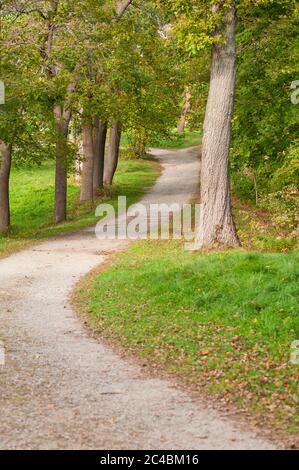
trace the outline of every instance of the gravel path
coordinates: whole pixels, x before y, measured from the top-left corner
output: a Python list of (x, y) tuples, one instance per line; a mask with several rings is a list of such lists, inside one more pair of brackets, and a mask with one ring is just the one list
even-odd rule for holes
[[(1, 416), (0, 449), (216, 449), (240, 449), (272, 448), (271, 444), (259, 438), (253, 433), (241, 430), (226, 417), (198, 402), (166, 380), (149, 377), (139, 366), (128, 363), (107, 347), (90, 337), (74, 314), (68, 301), (68, 297), (75, 283), (85, 274), (105, 260), (108, 252), (125, 247), (126, 242), (96, 240), (93, 229), (89, 229), (55, 238), (0, 261), (0, 339), (4, 342), (6, 350), (6, 365), (0, 369), (0, 410)], [(165, 170), (156, 185), (145, 198), (145, 202), (188, 202), (197, 189), (199, 168), (196, 149), (175, 152), (155, 151)]]

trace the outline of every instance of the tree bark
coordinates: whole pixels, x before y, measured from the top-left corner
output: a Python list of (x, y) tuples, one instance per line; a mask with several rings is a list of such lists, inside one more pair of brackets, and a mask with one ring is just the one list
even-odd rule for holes
[(93, 185), (94, 163), (94, 133), (93, 135), (94, 130), (92, 118), (85, 118), (83, 124), (82, 129), (83, 151), (83, 162), (82, 175), (81, 188), (80, 201), (89, 201), (93, 200)]
[(135, 143), (135, 154), (138, 158), (142, 158), (145, 157), (146, 153), (146, 149), (145, 142), (142, 138), (139, 138)]
[(186, 89), (185, 95), (185, 99), (183, 108), (180, 120), (178, 127), (178, 133), (183, 133), (185, 129), (187, 117), (190, 110), (191, 104), (191, 94), (188, 86)]
[(133, 1), (131, 0), (116, 0), (115, 4), (117, 16), (114, 19), (114, 21), (116, 21), (120, 19), (124, 14)]
[(56, 105), (54, 109), (54, 113), (56, 120), (57, 137), (56, 138), (56, 160), (55, 183), (55, 213), (54, 215), (56, 224), (66, 221), (67, 215), (67, 142), (69, 129), (70, 117), (64, 116), (61, 106)]
[(77, 81), (68, 83), (67, 91), (65, 101), (63, 106), (59, 105), (54, 105), (54, 117), (56, 121), (57, 132), (56, 151), (56, 161), (55, 184), (55, 223), (60, 223), (66, 221), (67, 215), (67, 172), (68, 168), (67, 153), (67, 144), (69, 131), (69, 127), (72, 115), (72, 112), (70, 107), (72, 96), (76, 89)]
[(146, 153), (146, 136), (144, 132), (140, 131), (134, 136), (131, 147), (134, 157), (142, 158), (145, 157)]
[(110, 130), (109, 140), (108, 153), (107, 158), (105, 162), (104, 173), (104, 183), (107, 185), (111, 185), (113, 180), (114, 175), (118, 164), (119, 152), (120, 143), (121, 135), (121, 127), (119, 122), (114, 122), (114, 123)]
[(4, 233), (9, 228), (10, 224), (10, 212), (9, 189), (9, 182), (11, 166), (12, 151), (11, 146), (7, 144), (0, 140), (0, 156), (1, 160), (0, 181), (0, 233)]
[(104, 160), (105, 156), (105, 150), (107, 131), (107, 123), (102, 121), (97, 118), (94, 118), (94, 163), (93, 186), (94, 196), (97, 196), (99, 194), (99, 190), (103, 187)]
[(204, 127), (201, 174), (201, 208), (198, 235), (196, 242), (197, 247), (203, 247), (211, 245), (217, 245), (236, 246), (240, 244), (236, 231), (231, 209), (229, 164), (231, 135), (231, 124), (233, 113), (236, 70), (236, 45), (235, 41), (236, 21), (236, 10), (235, 1), (231, 1), (231, 6), (225, 9), (223, 21), (217, 33), (222, 33), (226, 42), (215, 42), (212, 49), (212, 58), (210, 84)]

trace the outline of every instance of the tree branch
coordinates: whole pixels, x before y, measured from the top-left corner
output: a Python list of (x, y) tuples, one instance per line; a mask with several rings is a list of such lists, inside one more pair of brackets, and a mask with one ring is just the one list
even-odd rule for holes
[(113, 22), (117, 22), (118, 20), (122, 18), (128, 8), (131, 4), (133, 0), (127, 0), (123, 1), (119, 0), (116, 0), (116, 16), (113, 20)]

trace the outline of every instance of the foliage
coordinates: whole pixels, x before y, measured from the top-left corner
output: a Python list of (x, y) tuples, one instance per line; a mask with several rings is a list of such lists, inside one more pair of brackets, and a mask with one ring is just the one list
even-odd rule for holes
[(8, 144), (12, 144), (17, 157), (22, 159), (26, 157), (31, 160), (40, 160), (43, 152), (41, 141), (46, 136), (44, 123), (41, 119), (42, 114), (45, 110), (44, 106), (46, 98), (37, 74), (38, 70), (38, 55), (28, 32), (24, 27), (26, 23), (24, 19), (7, 15), (1, 19), (0, 40), (1, 44), (0, 77), (5, 85), (5, 104), (0, 107), (0, 138)]
[(271, 18), (263, 16), (255, 19), (254, 23), (245, 21), (238, 34), (239, 60), (235, 115), (233, 123), (234, 134), (232, 151), (233, 185), (238, 195), (246, 199), (254, 199), (254, 189), (253, 178), (243, 173), (246, 167), (251, 169), (251, 173), (256, 179), (259, 202), (262, 207), (270, 207), (273, 213), (273, 220), (283, 228), (287, 227), (291, 231), (295, 229), (297, 224), (296, 217), (299, 201), (297, 187), (299, 182), (298, 165), (298, 116), (299, 108), (292, 104), (290, 98), (291, 93), (290, 86), (297, 76), (298, 70), (297, 58), (299, 53), (298, 43), (299, 10), (297, 6)]
[(178, 60), (173, 44), (165, 39), (159, 32), (164, 21), (163, 11), (156, 7), (155, 2), (141, 2), (135, 8), (130, 8), (120, 22), (111, 23), (111, 18), (104, 24), (102, 29), (98, 28), (100, 13), (91, 8), (88, 12), (83, 12), (88, 24), (88, 29), (81, 28), (82, 41), (85, 41), (85, 47), (88, 51), (88, 56), (83, 78), (80, 82), (78, 88), (77, 114), (82, 109), (91, 115), (97, 115), (111, 123), (115, 120), (121, 122), (123, 131), (127, 133), (132, 146), (139, 142), (145, 145), (152, 137), (165, 134), (179, 115), (179, 102), (181, 85), (179, 69), (173, 72)]

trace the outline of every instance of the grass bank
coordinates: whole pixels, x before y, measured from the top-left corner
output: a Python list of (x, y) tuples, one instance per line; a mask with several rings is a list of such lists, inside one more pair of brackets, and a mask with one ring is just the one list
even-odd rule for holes
[(165, 149), (182, 149), (198, 145), (200, 145), (202, 138), (202, 130), (197, 130), (193, 131), (187, 130), (184, 133), (180, 134), (175, 130), (168, 138), (162, 139), (154, 146)]
[(12, 171), (10, 186), (11, 202), (11, 228), (5, 236), (0, 236), (0, 257), (5, 256), (34, 242), (55, 235), (94, 224), (97, 220), (94, 214), (96, 206), (103, 201), (108, 202), (116, 206), (118, 195), (127, 195), (129, 205), (137, 201), (154, 182), (159, 172), (157, 164), (146, 160), (121, 160), (115, 178), (112, 190), (107, 191), (103, 196), (92, 203), (79, 203), (80, 186), (70, 181), (68, 187), (68, 222), (57, 226), (53, 224), (54, 184), (54, 166), (52, 162), (43, 163), (40, 167), (24, 168), (19, 168)]
[(296, 438), (299, 423), (298, 406), (298, 390), (299, 366), (290, 363), (291, 343), (299, 337), (298, 290), (298, 252), (280, 253), (263, 253), (236, 251), (206, 254), (186, 252), (180, 242), (152, 242), (142, 241), (133, 245), (127, 253), (113, 256), (113, 266), (94, 278), (87, 279), (77, 288), (76, 299), (79, 307), (86, 312), (89, 325), (106, 338), (169, 372), (181, 375), (197, 388), (235, 405), (241, 410), (251, 413), (258, 423)]
[(227, 402), (247, 415), (257, 424), (274, 429), (276, 434), (295, 442), (299, 422), (298, 403), (298, 392), (299, 366), (290, 362), (292, 342), (299, 339), (298, 285), (299, 277), (298, 267), (299, 255), (295, 248), (297, 241), (293, 235), (282, 230), (272, 221), (271, 214), (249, 203), (243, 203), (234, 197), (234, 213), (243, 250), (204, 254), (185, 251), (181, 242), (138, 242), (126, 253), (113, 256), (111, 266), (104, 272), (89, 277), (82, 281), (75, 294), (75, 302), (91, 328), (112, 342), (157, 367), (184, 378), (194, 388), (213, 396), (222, 403)]

